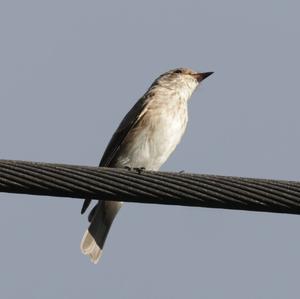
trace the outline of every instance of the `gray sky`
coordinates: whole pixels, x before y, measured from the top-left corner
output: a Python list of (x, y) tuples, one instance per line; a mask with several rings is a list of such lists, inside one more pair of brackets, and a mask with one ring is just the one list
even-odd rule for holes
[[(0, 100), (1, 158), (88, 165), (97, 165), (108, 141), (122, 117), (159, 74), (172, 68), (186, 66), (198, 71), (216, 71), (196, 92), (190, 102), (190, 120), (187, 132), (181, 143), (162, 170), (281, 179), (300, 180), (300, 132), (299, 103), (300, 35), (299, 3), (295, 1), (230, 0), (226, 1), (160, 1), (156, 0), (148, 1), (15, 1), (1, 0), (0, 5)], [(102, 259), (96, 267), (80, 253), (79, 244), (87, 223), (86, 216), (80, 216), (81, 200), (62, 199), (9, 194), (0, 194), (0, 233), (1, 237), (0, 262), (0, 298), (280, 298), (295, 298), (299, 292), (300, 258), (300, 217), (296, 216), (196, 208), (133, 204), (126, 204), (117, 217), (107, 241)]]

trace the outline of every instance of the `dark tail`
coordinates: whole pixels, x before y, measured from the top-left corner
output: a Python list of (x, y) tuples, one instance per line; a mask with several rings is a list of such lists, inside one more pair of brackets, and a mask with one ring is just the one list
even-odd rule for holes
[(104, 244), (108, 233), (112, 223), (115, 217), (122, 205), (122, 202), (110, 201), (100, 201), (94, 208), (89, 216), (91, 223), (88, 229), (85, 233), (82, 239), (81, 244), (81, 249), (82, 253), (89, 256), (92, 262), (96, 264), (99, 260), (101, 256)]

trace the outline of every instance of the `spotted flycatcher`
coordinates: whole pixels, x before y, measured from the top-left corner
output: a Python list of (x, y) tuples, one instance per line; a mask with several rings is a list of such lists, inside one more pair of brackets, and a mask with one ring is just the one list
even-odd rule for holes
[[(157, 171), (168, 158), (180, 141), (186, 127), (188, 119), (187, 103), (192, 94), (200, 82), (212, 74), (212, 72), (199, 73), (187, 68), (179, 68), (165, 73), (158, 77), (143, 96), (138, 101), (127, 114), (122, 121), (114, 134), (105, 151), (99, 166), (103, 167), (130, 168), (136, 168)], [(81, 242), (81, 250), (83, 254), (88, 255), (93, 263), (97, 263), (99, 261), (106, 238), (111, 225), (117, 213), (122, 205), (122, 202), (112, 201), (99, 201), (90, 213), (89, 220), (91, 223), (88, 229), (85, 233)], [(90, 199), (86, 199), (80, 212), (84, 213), (91, 201)]]

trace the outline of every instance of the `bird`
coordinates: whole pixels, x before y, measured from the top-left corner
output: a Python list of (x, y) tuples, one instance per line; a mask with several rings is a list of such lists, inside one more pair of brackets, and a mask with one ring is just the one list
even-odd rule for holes
[[(146, 92), (136, 103), (126, 115), (113, 135), (104, 153), (99, 165), (101, 167), (107, 167), (137, 169), (142, 169), (156, 171), (161, 167), (171, 154), (179, 143), (186, 129), (188, 118), (188, 101), (193, 93), (201, 82), (214, 72), (197, 72), (187, 68), (177, 68), (161, 74), (152, 84)], [(113, 221), (123, 203), (118, 201), (107, 201), (99, 200), (91, 211), (88, 217), (90, 225), (84, 234), (80, 246), (81, 250), (83, 254), (89, 256), (92, 263), (97, 264), (102, 254), (104, 244)], [(85, 212), (92, 200), (87, 198), (82, 205), (81, 214)]]

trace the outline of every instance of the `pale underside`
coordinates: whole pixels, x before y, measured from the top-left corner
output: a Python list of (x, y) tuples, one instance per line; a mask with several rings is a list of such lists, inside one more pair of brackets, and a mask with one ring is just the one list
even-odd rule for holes
[[(114, 167), (144, 168), (147, 170), (158, 170), (174, 150), (180, 141), (186, 128), (188, 118), (187, 111), (187, 102), (193, 91), (196, 86), (187, 86), (176, 91), (172, 90), (174, 89), (157, 87), (154, 85), (148, 91), (134, 106), (125, 117), (119, 126), (108, 145), (99, 166)], [(81, 249), (84, 254), (89, 256), (93, 263), (97, 263), (101, 256), (103, 248), (99, 247), (91, 234), (88, 230), (84, 236), (81, 243)], [(106, 208), (106, 216), (112, 220), (108, 222), (110, 226), (113, 220), (122, 203), (120, 202), (110, 202), (105, 202)]]

